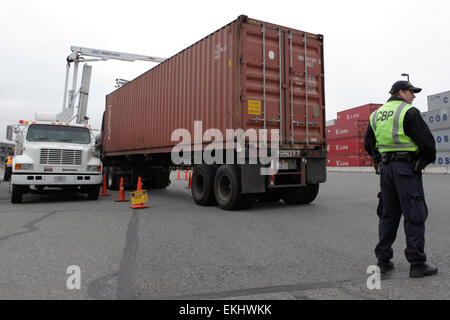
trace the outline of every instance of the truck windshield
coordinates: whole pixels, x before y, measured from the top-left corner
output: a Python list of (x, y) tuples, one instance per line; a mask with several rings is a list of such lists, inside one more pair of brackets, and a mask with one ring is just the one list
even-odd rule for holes
[(90, 144), (90, 132), (88, 128), (57, 125), (33, 124), (29, 126), (27, 135), (26, 139), (29, 141), (36, 141), (59, 142), (77, 143), (86, 144)]

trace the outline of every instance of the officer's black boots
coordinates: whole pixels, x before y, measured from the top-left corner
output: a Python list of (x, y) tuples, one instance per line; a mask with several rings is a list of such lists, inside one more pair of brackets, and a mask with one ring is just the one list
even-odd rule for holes
[(380, 269), (380, 273), (384, 274), (394, 269), (394, 265), (390, 260), (382, 259), (378, 259), (378, 263), (377, 264)]
[(429, 265), (425, 263), (421, 263), (423, 264), (411, 264), (410, 272), (409, 276), (412, 278), (418, 278), (435, 275), (438, 273), (438, 269)]

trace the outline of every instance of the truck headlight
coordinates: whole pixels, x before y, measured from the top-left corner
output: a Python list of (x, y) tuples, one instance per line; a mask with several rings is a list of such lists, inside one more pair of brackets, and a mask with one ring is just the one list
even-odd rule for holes
[(102, 166), (93, 165), (89, 165), (88, 167), (87, 165), (87, 170), (93, 172), (101, 172), (102, 170)]
[(15, 170), (33, 170), (33, 165), (31, 164), (15, 164)]

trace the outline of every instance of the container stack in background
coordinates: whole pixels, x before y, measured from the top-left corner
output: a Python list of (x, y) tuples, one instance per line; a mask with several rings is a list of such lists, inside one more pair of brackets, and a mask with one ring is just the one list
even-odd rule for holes
[(369, 167), (373, 166), (372, 158), (364, 149), (364, 139), (367, 128), (369, 124), (369, 120), (371, 113), (379, 108), (382, 104), (367, 104), (361, 106), (345, 110), (337, 113), (337, 119), (333, 120), (327, 121), (327, 139), (328, 151), (327, 166), (332, 167)]
[(450, 112), (450, 91), (445, 92), (429, 96), (428, 97), (428, 109), (429, 111), (422, 113), (423, 118), (429, 127), (435, 139), (436, 145), (436, 161), (429, 166), (433, 167), (450, 166), (450, 118), (449, 120)]

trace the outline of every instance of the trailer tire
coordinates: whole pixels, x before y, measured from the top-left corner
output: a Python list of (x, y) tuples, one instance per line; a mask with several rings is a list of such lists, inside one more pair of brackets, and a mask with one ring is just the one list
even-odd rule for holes
[(108, 167), (107, 170), (107, 185), (108, 189), (113, 190), (118, 190), (119, 188), (118, 178), (116, 174), (116, 168), (114, 167)]
[(11, 187), (11, 203), (21, 203), (23, 198), (23, 190), (22, 186), (17, 186), (19, 185), (12, 184)]
[(229, 165), (223, 164), (217, 171), (214, 181), (214, 191), (216, 200), (218, 205), (223, 209), (233, 211), (231, 210), (241, 209), (244, 204), (244, 196), (241, 192), (241, 188), (240, 171), (238, 167), (233, 165)]
[(289, 188), (284, 191), (282, 195), (282, 198), (285, 203), (289, 205), (303, 204), (307, 204), (313, 201), (317, 196), (319, 189), (319, 184), (310, 184), (301, 187), (293, 188)]
[(216, 171), (213, 166), (209, 165), (201, 164), (203, 165), (196, 165), (193, 170), (191, 185), (192, 195), (194, 200), (198, 205), (207, 206), (215, 205), (216, 201), (214, 189), (214, 184)]

